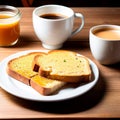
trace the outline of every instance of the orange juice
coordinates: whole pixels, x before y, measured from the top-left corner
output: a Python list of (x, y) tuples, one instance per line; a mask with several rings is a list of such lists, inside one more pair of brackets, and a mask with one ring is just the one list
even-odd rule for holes
[(9, 46), (13, 45), (17, 42), (20, 35), (20, 26), (19, 22), (20, 18), (20, 13), (18, 9), (14, 7), (10, 6), (0, 6), (0, 46)]
[[(1, 24), (0, 22), (0, 46), (8, 46), (14, 43), (18, 38), (20, 33), (19, 22), (20, 21), (15, 21), (17, 22), (7, 23), (9, 24), (5, 23), (7, 24)], [(6, 15), (0, 15), (0, 19), (10, 18), (12, 16)]]

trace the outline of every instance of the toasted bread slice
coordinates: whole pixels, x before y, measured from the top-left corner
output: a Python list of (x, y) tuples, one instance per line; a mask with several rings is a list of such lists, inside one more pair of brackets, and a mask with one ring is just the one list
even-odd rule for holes
[(7, 71), (8, 75), (16, 79), (17, 80), (22, 82), (28, 85), (29, 85), (43, 95), (48, 95), (53, 93), (58, 90), (64, 85), (65, 85), (65, 82), (58, 81), (54, 80), (50, 80), (47, 78), (42, 77), (38, 75), (38, 73), (33, 71), (32, 68), (32, 63), (34, 59), (35, 56), (38, 55), (43, 55), (46, 53), (38, 52), (33, 52), (19, 57), (17, 58), (15, 58), (9, 61), (7, 67)]
[(34, 59), (33, 68), (33, 70), (39, 73), (41, 77), (42, 76), (50, 79), (54, 79), (66, 82), (75, 82), (73, 83), (80, 82), (86, 82), (90, 81), (91, 75), (91, 71), (89, 62), (87, 58), (79, 55), (76, 53), (71, 51), (63, 50), (53, 50), (49, 52), (48, 53), (48, 54), (41, 55), (37, 55)]
[(48, 79), (44, 77), (42, 77), (39, 75), (35, 75), (35, 76), (31, 78), (30, 83), (31, 87), (35, 89), (37, 91), (43, 95), (47, 95), (54, 94), (55, 92), (59, 92), (57, 91), (59, 90), (67, 83), (60, 81), (56, 80)]
[(44, 54), (45, 53), (37, 52), (33, 52), (28, 54), (27, 54), (13, 59), (8, 62), (7, 69), (7, 73), (12, 77), (28, 85), (30, 84), (30, 78), (38, 74), (39, 73), (35, 72), (31, 69), (32, 67), (32, 62), (35, 56), (38, 55)]

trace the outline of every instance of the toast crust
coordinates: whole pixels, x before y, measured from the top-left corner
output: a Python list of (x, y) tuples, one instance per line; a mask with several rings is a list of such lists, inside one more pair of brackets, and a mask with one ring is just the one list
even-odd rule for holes
[(8, 67), (7, 68), (6, 70), (8, 75), (17, 80), (27, 85), (30, 85), (30, 78), (28, 78), (16, 72)]

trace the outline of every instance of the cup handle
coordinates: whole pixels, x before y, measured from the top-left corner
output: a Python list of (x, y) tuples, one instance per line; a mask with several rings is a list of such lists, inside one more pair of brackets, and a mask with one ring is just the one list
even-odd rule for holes
[(84, 25), (84, 16), (80, 13), (75, 13), (74, 16), (76, 18), (80, 18), (81, 20), (81, 26), (80, 24), (79, 28), (77, 28), (72, 32), (71, 36), (75, 35), (77, 33), (82, 30), (82, 29)]

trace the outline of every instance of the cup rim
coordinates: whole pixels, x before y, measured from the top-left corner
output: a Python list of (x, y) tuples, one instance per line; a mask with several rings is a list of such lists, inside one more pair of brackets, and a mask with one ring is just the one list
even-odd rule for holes
[[(66, 6), (54, 4), (47, 4), (49, 5), (44, 5), (37, 7), (33, 10), (33, 17), (34, 15), (40, 19), (43, 19), (47, 21), (58, 21), (65, 20), (73, 16), (74, 16), (74, 11), (70, 8)], [(72, 14), (64, 18), (56, 19), (46, 19), (38, 16), (36, 12), (40, 11), (38, 10), (46, 7), (60, 7), (61, 8), (68, 9)], [(64, 15), (66, 14), (62, 13), (60, 13)], [(57, 13), (58, 13), (58, 12), (57, 11)]]
[(120, 30), (120, 26), (119, 25), (107, 24), (99, 24), (101, 25), (96, 25), (90, 28), (89, 34), (91, 34), (95, 37), (101, 39), (99, 40), (107, 41), (105, 40), (110, 41), (120, 41), (120, 40), (116, 40), (114, 39), (115, 40), (110, 39), (106, 39), (101, 37), (96, 36), (93, 32), (97, 30), (99, 30), (105, 28), (110, 28), (114, 29), (112, 28)]

